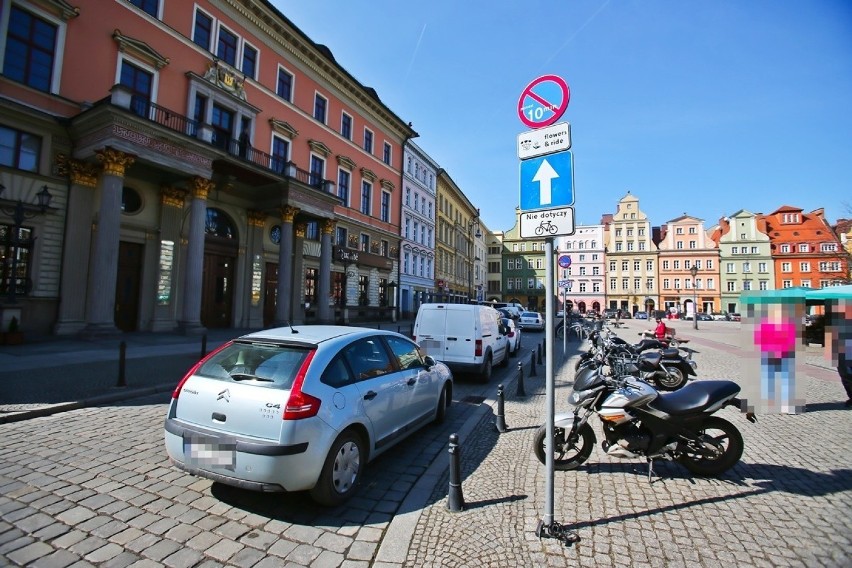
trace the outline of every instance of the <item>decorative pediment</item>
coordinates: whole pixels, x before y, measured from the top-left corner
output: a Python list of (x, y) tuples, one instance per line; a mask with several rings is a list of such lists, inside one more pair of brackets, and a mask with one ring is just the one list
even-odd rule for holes
[(273, 131), (277, 132), (286, 136), (291, 139), (298, 137), (298, 131), (288, 123), (284, 121), (274, 118), (270, 118), (269, 123)]
[(42, 4), (55, 15), (65, 21), (78, 17), (80, 13), (80, 9), (62, 0), (43, 0)]
[(119, 51), (130, 54), (139, 59), (142, 60), (159, 69), (163, 68), (170, 63), (169, 58), (163, 56), (143, 41), (127, 36), (122, 34), (119, 29), (115, 29), (112, 37), (118, 45)]
[(323, 143), (319, 141), (311, 139), (307, 141), (312, 151), (317, 153), (323, 155), (323, 157), (327, 157), (331, 154), (331, 150)]
[(380, 183), (383, 189), (385, 189), (390, 192), (393, 192), (395, 188), (395, 184), (390, 181), (386, 179), (382, 179), (381, 178)]
[(204, 75), (204, 79), (242, 100), (247, 102), (247, 97), (245, 89), (245, 74), (241, 78), (225, 64), (215, 58), (208, 66)]
[(374, 181), (378, 178), (374, 172), (367, 168), (361, 168), (360, 170), (362, 177), (370, 181)]
[(350, 170), (354, 170), (357, 166), (354, 161), (347, 157), (338, 154), (337, 159), (339, 165)]

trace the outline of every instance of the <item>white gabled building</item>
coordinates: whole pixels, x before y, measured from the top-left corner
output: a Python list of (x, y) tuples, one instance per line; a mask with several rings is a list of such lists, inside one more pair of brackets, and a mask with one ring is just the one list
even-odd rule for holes
[(409, 140), (404, 146), (401, 218), (400, 277), (399, 304), (402, 317), (414, 317), (421, 303), (430, 299), (435, 291), (435, 226), (436, 208), (435, 204), (438, 166), (422, 149)]

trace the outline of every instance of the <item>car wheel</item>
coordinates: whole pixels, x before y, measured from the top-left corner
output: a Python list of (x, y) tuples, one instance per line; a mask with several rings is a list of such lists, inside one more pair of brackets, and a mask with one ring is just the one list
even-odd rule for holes
[(434, 422), (437, 424), (443, 423), (445, 418), (448, 405), (448, 387), (445, 385), (442, 389), (439, 397), (436, 409), (435, 418)]
[(367, 456), (361, 436), (351, 430), (346, 430), (334, 442), (325, 461), (322, 471), (316, 485), (310, 492), (312, 498), (319, 503), (328, 506), (336, 506), (344, 502), (352, 496), (360, 479)]
[(480, 379), (482, 383), (488, 383), (490, 380), (492, 372), (492, 359), (489, 353), (486, 357), (484, 365), (480, 373)]

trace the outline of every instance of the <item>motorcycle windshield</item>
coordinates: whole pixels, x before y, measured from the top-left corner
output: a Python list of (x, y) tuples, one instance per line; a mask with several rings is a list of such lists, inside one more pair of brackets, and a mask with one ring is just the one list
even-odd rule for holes
[(603, 382), (603, 378), (598, 369), (592, 368), (582, 368), (575, 376), (575, 380), (573, 388), (577, 392), (589, 390), (597, 386)]

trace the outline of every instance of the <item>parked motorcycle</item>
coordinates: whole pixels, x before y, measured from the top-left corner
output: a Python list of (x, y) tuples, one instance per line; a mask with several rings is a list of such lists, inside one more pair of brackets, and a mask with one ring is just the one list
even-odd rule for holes
[[(661, 341), (654, 339), (644, 339), (636, 344), (630, 344), (610, 331), (603, 329), (594, 331), (590, 335), (590, 349), (581, 355), (575, 366), (575, 371), (595, 360), (595, 356), (602, 355), (600, 362), (612, 357), (627, 357), (639, 355), (651, 350), (658, 351), (661, 355), (661, 360), (658, 365), (650, 366), (648, 359), (642, 361), (641, 378), (654, 383), (662, 390), (672, 391), (683, 387), (687, 382), (689, 378), (697, 376), (697, 364), (691, 357), (691, 351), (683, 348), (669, 348)], [(681, 355), (681, 349), (685, 352), (686, 356)]]
[[(605, 438), (601, 448), (609, 455), (624, 458), (644, 457), (649, 463), (649, 481), (655, 459), (676, 460), (698, 476), (718, 476), (735, 465), (741, 457), (744, 446), (742, 435), (732, 423), (713, 414), (727, 406), (742, 406), (737, 396), (741, 389), (736, 383), (726, 380), (692, 382), (676, 392), (660, 393), (653, 386), (629, 374), (636, 371), (634, 363), (629, 362), (614, 375), (606, 375), (602, 368), (586, 367), (577, 373), (569, 401), (575, 406), (573, 413), (560, 413), (555, 416), (554, 437), (551, 445), (555, 470), (573, 470), (588, 460), (597, 438), (588, 420), (596, 413), (601, 419)], [(541, 425), (534, 438), (534, 452), (539, 462), (546, 463), (546, 425)], [(751, 422), (757, 421), (752, 413), (746, 417)]]

